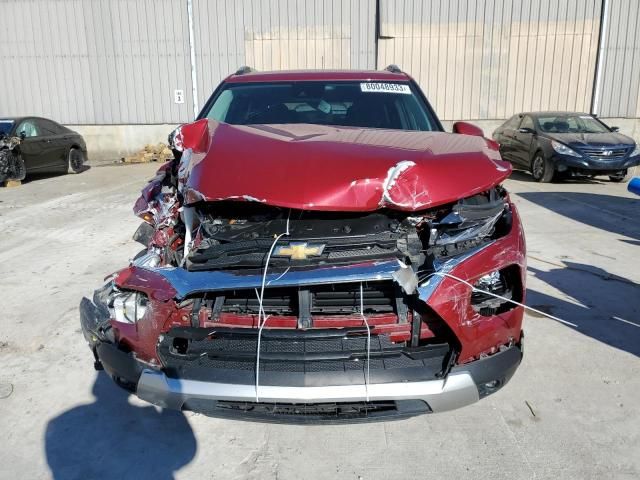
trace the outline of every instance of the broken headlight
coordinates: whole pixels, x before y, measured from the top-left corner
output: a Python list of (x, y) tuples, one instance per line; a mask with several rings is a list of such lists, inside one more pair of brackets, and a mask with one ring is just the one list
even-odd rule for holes
[(511, 212), (501, 189), (494, 188), (487, 192), (461, 200), (454, 205), (451, 210), (442, 214), (430, 223), (429, 246), (434, 256), (439, 257), (455, 256), (485, 243), (489, 240), (504, 235), (510, 230), (511, 222)]
[(155, 268), (159, 266), (161, 262), (161, 258), (155, 250), (151, 248), (146, 252), (133, 259), (131, 263), (136, 266), (141, 267), (151, 268)]
[(146, 313), (148, 302), (148, 298), (144, 293), (127, 291), (114, 292), (114, 294), (111, 298), (110, 307), (110, 312), (115, 320), (119, 322), (133, 324), (142, 319)]
[(474, 285), (474, 289), (471, 293), (471, 305), (474, 311), (478, 312), (481, 316), (490, 316), (503, 313), (517, 306), (522, 300), (522, 284), (520, 278), (519, 266), (512, 265), (500, 270), (493, 271), (479, 278)]
[(471, 295), (471, 305), (474, 310), (484, 316), (488, 316), (495, 315), (501, 307), (508, 305), (512, 297), (512, 291), (507, 280), (501, 271), (494, 271), (481, 277), (474, 285), (475, 289)]

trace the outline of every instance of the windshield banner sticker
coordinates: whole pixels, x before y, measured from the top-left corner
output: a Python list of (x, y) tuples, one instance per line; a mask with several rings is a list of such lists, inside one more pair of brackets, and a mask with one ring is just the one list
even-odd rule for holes
[(386, 83), (379, 83), (360, 83), (360, 87), (362, 92), (390, 93), (402, 94), (411, 94), (411, 91), (408, 85), (404, 84)]

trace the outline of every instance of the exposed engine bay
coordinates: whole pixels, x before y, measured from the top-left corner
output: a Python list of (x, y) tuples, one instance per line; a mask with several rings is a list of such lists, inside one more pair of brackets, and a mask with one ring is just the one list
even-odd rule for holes
[(480, 246), (507, 233), (511, 227), (511, 214), (505, 191), (500, 186), (451, 204), (420, 212), (407, 213), (389, 209), (372, 212), (328, 212), (296, 210), (272, 206), (249, 200), (236, 200), (198, 203), (187, 209), (181, 208), (184, 200), (179, 190), (174, 166), (167, 164), (160, 169), (157, 175), (144, 190), (133, 211), (145, 221), (134, 238), (148, 248), (139, 264), (183, 266), (190, 271), (225, 269), (261, 269), (276, 236), (288, 230), (288, 234), (270, 257), (270, 268), (301, 268), (313, 265), (337, 264), (394, 257), (409, 265), (418, 274), (430, 273), (434, 269), (433, 264)]

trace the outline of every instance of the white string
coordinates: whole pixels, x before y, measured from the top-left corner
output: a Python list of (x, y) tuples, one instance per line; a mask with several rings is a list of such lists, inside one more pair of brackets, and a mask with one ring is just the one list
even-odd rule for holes
[[(279, 276), (278, 277), (267, 282), (267, 286), (269, 286), (271, 283), (276, 282), (286, 275), (290, 269), (292, 267), (287, 267), (287, 269)], [(257, 289), (256, 292), (257, 294)]]
[(477, 288), (469, 282), (450, 274), (442, 272), (435, 272), (424, 278), (426, 279), (435, 276), (447, 277), (462, 283), (470, 287), (474, 291), (482, 293), (519, 306), (549, 318), (563, 324), (576, 328), (579, 327), (575, 324), (567, 321), (542, 311), (505, 297), (496, 294), (492, 292)]
[(368, 324), (367, 320), (364, 314), (363, 301), (363, 285), (360, 281), (360, 312), (367, 329), (367, 349), (366, 366), (365, 389), (366, 401), (369, 402), (369, 392), (368, 388), (370, 377), (370, 328)]
[(257, 404), (259, 401), (259, 395), (258, 391), (259, 385), (260, 357), (261, 339), (262, 331), (269, 317), (266, 317), (263, 307), (263, 302), (266, 280), (270, 258), (277, 243), (284, 235), (289, 236), (289, 230), (290, 216), (291, 210), (289, 210), (286, 225), (286, 231), (278, 235), (274, 240), (268, 253), (263, 274), (261, 285), (261, 290), (258, 296), (259, 307), (258, 318), (259, 329), (257, 343), (256, 364), (255, 387), (255, 400)]
[[(259, 378), (260, 356), (260, 351), (261, 339), (262, 331), (269, 317), (265, 317), (263, 322), (259, 328), (257, 345), (256, 366), (256, 376), (255, 395), (255, 399), (256, 403), (259, 402), (258, 385), (259, 387)], [(260, 321), (260, 314), (259, 319)]]

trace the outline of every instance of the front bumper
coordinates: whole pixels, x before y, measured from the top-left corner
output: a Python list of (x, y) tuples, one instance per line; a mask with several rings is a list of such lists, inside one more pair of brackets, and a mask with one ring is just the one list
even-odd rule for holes
[[(253, 420), (299, 422), (373, 420), (452, 410), (477, 402), (481, 398), (498, 390), (508, 382), (519, 365), (522, 357), (521, 346), (513, 346), (491, 356), (453, 368), (445, 378), (425, 381), (407, 381), (400, 377), (384, 383), (365, 384), (363, 380), (347, 385), (299, 386), (286, 385), (286, 381), (279, 385), (259, 385), (244, 383), (222, 383), (170, 377), (162, 371), (148, 368), (137, 361), (132, 354), (121, 351), (109, 344), (99, 344), (96, 351), (106, 371), (122, 385), (135, 386), (134, 390), (139, 398), (164, 408), (179, 410), (190, 410), (218, 417), (244, 417)], [(348, 406), (346, 415), (339, 414)], [(380, 409), (382, 403), (389, 408)], [(332, 404), (330, 411), (325, 407)]]
[(552, 159), (559, 171), (570, 169), (582, 172), (591, 172), (601, 174), (614, 174), (627, 169), (640, 165), (640, 156), (629, 157), (618, 159), (609, 160), (603, 159), (593, 159), (585, 156), (581, 157), (577, 157), (565, 155), (556, 154), (553, 155)]
[[(246, 352), (256, 353), (254, 344), (240, 350), (234, 346), (234, 355), (244, 358), (244, 367), (234, 366), (227, 349), (203, 350), (190, 359), (191, 346), (184, 353), (174, 344), (177, 354), (185, 356), (183, 363), (178, 357), (168, 361), (162, 347), (174, 328), (196, 329), (185, 322), (160, 334), (157, 326), (179, 314), (172, 299), (183, 299), (200, 292), (253, 288), (263, 282), (260, 275), (234, 275), (228, 272), (185, 272), (181, 269), (159, 268), (152, 271), (137, 268), (126, 272), (129, 277), (119, 280), (124, 288), (140, 289), (153, 299), (153, 318), (162, 323), (142, 322), (136, 326), (109, 321), (103, 299), (94, 295), (94, 302), (83, 300), (80, 323), (99, 364), (121, 385), (136, 393), (142, 399), (165, 408), (196, 411), (213, 416), (247, 417), (253, 420), (298, 422), (371, 420), (453, 410), (475, 402), (505, 385), (520, 364), (522, 307), (515, 307), (498, 315), (483, 316), (472, 308), (470, 287), (444, 276), (431, 276), (418, 285), (415, 301), (430, 308), (425, 313), (426, 321), (434, 317), (434, 329), (440, 318), (451, 334), (434, 333), (434, 341), (442, 342), (458, 356), (420, 358), (421, 364), (402, 358), (386, 358), (386, 352), (375, 352), (379, 357), (371, 356), (369, 381), (365, 382), (361, 345), (345, 345), (323, 349), (303, 348), (293, 351), (266, 348), (271, 325), (263, 333), (261, 351), (272, 368), (266, 369), (261, 361), (259, 383), (255, 377), (255, 358), (246, 360)], [(517, 211), (513, 207), (513, 227), (507, 235), (436, 266), (438, 271), (473, 281), (496, 270), (513, 269), (516, 300), (524, 300), (525, 245)], [(304, 270), (266, 276), (268, 286), (284, 288), (299, 285), (393, 281), (400, 264), (395, 260)], [(299, 346), (306, 331), (318, 335), (318, 329), (276, 328), (271, 335), (295, 334), (290, 344)], [(353, 348), (348, 359), (349, 367), (340, 364), (342, 357), (329, 357)], [(316, 360), (308, 352), (323, 352), (322, 367), (312, 365)], [(225, 339), (215, 335), (208, 339), (190, 338), (196, 343)], [(389, 340), (389, 335), (381, 329), (370, 336)], [(221, 351), (229, 362), (222, 365)], [(292, 370), (291, 363), (306, 367)], [(452, 368), (451, 359), (462, 363)], [(212, 326), (199, 324), (207, 331)]]

